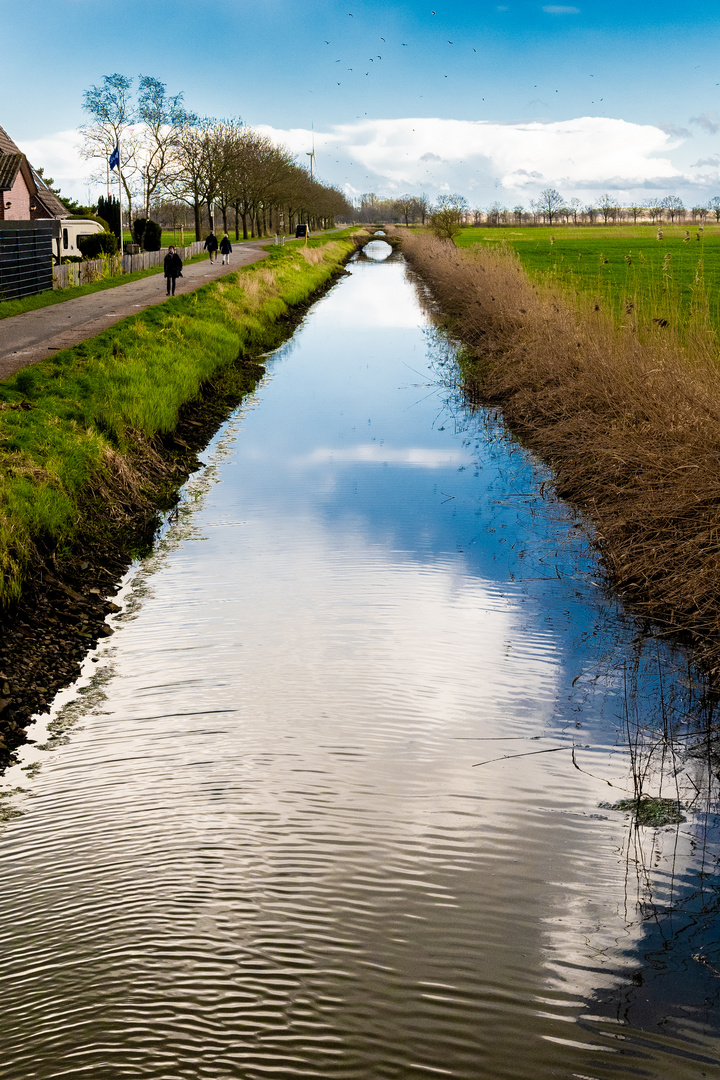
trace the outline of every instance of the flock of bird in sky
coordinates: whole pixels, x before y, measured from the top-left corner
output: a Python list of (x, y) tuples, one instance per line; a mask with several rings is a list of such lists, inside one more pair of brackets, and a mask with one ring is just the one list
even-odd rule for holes
[[(376, 54), (376, 56), (367, 58), (369, 63), (374, 63), (376, 59), (382, 61), (383, 58), (381, 54)], [(410, 45), (405, 42), (400, 42), (401, 46), (406, 48)], [(380, 35), (379, 40), (384, 43), (386, 42), (386, 38), (381, 36)], [(325, 46), (328, 46), (332, 43), (328, 40), (324, 39)], [(346, 71), (351, 72), (354, 71), (353, 67), (348, 67)], [(354, 18), (354, 14), (349, 12), (347, 17)], [(452, 46), (454, 42), (448, 39), (447, 44)], [(363, 74), (369, 77), (370, 73), (370, 69)], [(334, 63), (342, 63), (342, 59), (337, 59)], [(435, 17), (436, 11), (432, 10), (430, 14)], [(342, 85), (342, 83), (336, 80), (338, 86)], [(473, 48), (473, 53), (477, 53), (477, 49)], [(448, 74), (443, 77), (448, 78)]]
[[(374, 56), (368, 57), (366, 63), (362, 64), (358, 67), (357, 63), (353, 66), (348, 66), (346, 71), (354, 75), (362, 71), (363, 67), (367, 67), (363, 74), (363, 77), (370, 77), (373, 69), (368, 65), (374, 65), (383, 61), (383, 54), (378, 53)], [(444, 48), (455, 47), (455, 42), (451, 39), (446, 39), (447, 43)], [(409, 42), (399, 42), (401, 48), (410, 48)], [(385, 37), (378, 35), (379, 41), (386, 45), (388, 44)], [(326, 49), (333, 43), (327, 39), (323, 39)], [(334, 60), (335, 65), (343, 63), (342, 57)], [(335, 79), (336, 85), (339, 86), (343, 85), (342, 81)], [(348, 18), (354, 19), (354, 13), (348, 12)], [(472, 53), (477, 55), (477, 48), (472, 47)], [(430, 15), (435, 17), (436, 11), (431, 9)], [(485, 98), (479, 95), (478, 100), (484, 102)], [(427, 168), (425, 173), (430, 174), (431, 169)], [(600, 97), (597, 102), (603, 102), (604, 98)], [(449, 74), (443, 74), (445, 79), (449, 78)], [(362, 119), (361, 115), (357, 115), (355, 119)], [(538, 84), (535, 84), (533, 88), (538, 90)], [(559, 89), (555, 89), (554, 93), (559, 94)], [(423, 98), (423, 94), (419, 94), (419, 100)], [(594, 74), (590, 74), (589, 77), (594, 79)], [(340, 164), (340, 159), (336, 159), (336, 163)], [(336, 145), (336, 150), (340, 149), (339, 145)], [(590, 104), (596, 104), (595, 99)], [(367, 116), (367, 111), (362, 115)], [(349, 162), (350, 166), (355, 163)], [(535, 102), (530, 103), (535, 105)]]
[[(383, 61), (383, 54), (378, 54), (367, 58), (367, 63), (373, 64), (377, 61)], [(348, 73), (355, 73), (356, 68), (351, 66), (346, 69)], [(447, 39), (447, 46), (455, 46), (455, 42), (451, 39)], [(406, 48), (410, 48), (409, 43), (405, 42), (400, 42), (401, 47)], [(364, 77), (369, 77), (371, 73), (371, 68), (364, 72)], [(332, 44), (330, 40), (324, 39), (324, 46), (329, 46)], [(382, 36), (378, 36), (380, 42), (386, 43), (386, 38)], [(339, 64), (343, 62), (341, 57), (335, 60), (335, 64)], [(348, 12), (348, 18), (354, 18), (354, 13)], [(477, 55), (477, 49), (472, 46), (472, 53)], [(431, 9), (430, 15), (435, 17), (436, 11)], [(337, 86), (341, 86), (343, 82), (335, 80)], [(604, 102), (604, 98), (600, 97), (596, 103)], [(594, 98), (590, 103), (595, 106), (596, 102)], [(443, 74), (445, 79), (449, 78), (449, 74)], [(480, 100), (484, 102), (485, 98), (480, 95)], [(555, 89), (555, 94), (559, 93), (559, 89)], [(420, 99), (424, 98), (422, 94), (418, 98)], [(362, 72), (362, 65), (358, 70)], [(588, 76), (594, 78), (593, 73)], [(533, 89), (537, 89), (536, 83)]]

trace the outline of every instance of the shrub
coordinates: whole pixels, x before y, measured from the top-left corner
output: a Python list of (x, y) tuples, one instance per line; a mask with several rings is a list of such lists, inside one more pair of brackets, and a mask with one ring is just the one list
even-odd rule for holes
[(100, 232), (91, 234), (83, 237), (79, 237), (77, 242), (80, 250), (85, 259), (93, 259), (101, 257), (103, 255), (114, 255), (118, 249), (117, 239), (113, 233), (109, 232)]
[(108, 224), (108, 230), (114, 233), (119, 241), (120, 233), (120, 207), (118, 199), (114, 196), (107, 197), (101, 196), (98, 200), (98, 207), (97, 212), (98, 216), (103, 218)]
[(147, 251), (155, 251), (160, 249), (161, 243), (162, 227), (157, 223), (149, 219), (139, 218), (134, 221), (133, 226), (133, 234), (135, 242)]
[(448, 206), (437, 210), (430, 215), (430, 226), (435, 236), (439, 239), (454, 240), (461, 230), (461, 213), (459, 209)]

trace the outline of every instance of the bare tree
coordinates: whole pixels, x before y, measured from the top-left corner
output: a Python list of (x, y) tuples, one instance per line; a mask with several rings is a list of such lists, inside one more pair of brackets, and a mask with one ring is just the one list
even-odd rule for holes
[(108, 174), (108, 162), (116, 146), (119, 147), (120, 163), (119, 172), (129, 207), (131, 221), (133, 198), (136, 193), (137, 167), (137, 133), (133, 126), (137, 123), (137, 110), (132, 97), (132, 79), (120, 74), (104, 75), (100, 85), (93, 85), (83, 94), (82, 107), (90, 118), (90, 122), (79, 129), (82, 140), (81, 155), (86, 159), (102, 161), (102, 165), (98, 172), (98, 179), (104, 180)]
[(684, 205), (681, 199), (677, 196), (666, 196), (662, 201), (662, 206), (669, 216), (672, 223), (674, 223), (676, 217), (681, 219), (684, 215), (685, 211)]
[(717, 222), (720, 222), (720, 196), (713, 196), (708, 202), (707, 207), (709, 212), (714, 213)]
[(175, 173), (166, 186), (171, 197), (187, 204), (193, 210), (196, 240), (200, 240), (203, 203), (211, 209), (216, 191), (217, 178), (212, 131), (215, 121), (210, 118), (202, 118), (192, 114), (185, 114), (176, 134), (174, 145)]
[(143, 177), (145, 218), (149, 219), (151, 202), (159, 190), (169, 184), (177, 166), (176, 149), (178, 133), (185, 119), (182, 93), (172, 96), (168, 95), (166, 85), (153, 77), (140, 75), (139, 80), (138, 117), (144, 128), (141, 133), (138, 164)]
[(406, 227), (408, 227), (411, 217), (414, 221), (419, 214), (418, 200), (416, 196), (406, 194), (395, 200), (395, 205), (398, 216), (404, 217)]
[(420, 215), (422, 225), (425, 226), (427, 218), (430, 212), (430, 203), (426, 194), (422, 193), (418, 198), (418, 208)]
[(547, 220), (548, 224), (552, 224), (553, 220), (557, 217), (564, 208), (565, 202), (563, 198), (557, 190), (553, 188), (547, 188), (542, 191), (537, 203), (538, 211), (544, 215)]
[(609, 219), (614, 220), (618, 212), (618, 208), (617, 201), (611, 197), (607, 192), (600, 196), (597, 206), (603, 217), (604, 223), (607, 224)]
[(496, 200), (488, 209), (487, 214), (487, 223), (490, 225), (498, 226), (504, 218), (507, 212), (506, 208)]
[(646, 199), (643, 205), (649, 214), (653, 224), (662, 218), (663, 207), (661, 201), (656, 198)]

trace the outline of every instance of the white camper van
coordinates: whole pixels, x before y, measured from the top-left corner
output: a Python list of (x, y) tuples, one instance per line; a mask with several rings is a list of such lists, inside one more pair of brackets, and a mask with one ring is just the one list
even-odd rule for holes
[(62, 258), (70, 256), (83, 257), (77, 243), (79, 238), (95, 233), (104, 231), (103, 227), (99, 222), (88, 219), (75, 219), (65, 218), (60, 220), (60, 235), (55, 241), (57, 263), (61, 262)]

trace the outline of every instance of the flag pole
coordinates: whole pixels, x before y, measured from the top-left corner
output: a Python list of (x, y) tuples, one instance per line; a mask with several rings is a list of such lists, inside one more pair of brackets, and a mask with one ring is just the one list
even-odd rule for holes
[(118, 156), (118, 172), (119, 194), (120, 238), (120, 258), (122, 262), (124, 252), (123, 223), (122, 200), (122, 177), (119, 148), (120, 146), (119, 137), (117, 142)]

